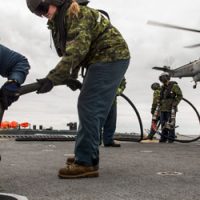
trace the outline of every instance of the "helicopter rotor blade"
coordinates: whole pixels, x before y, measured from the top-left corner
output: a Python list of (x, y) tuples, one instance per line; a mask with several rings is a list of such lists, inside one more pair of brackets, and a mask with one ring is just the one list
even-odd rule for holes
[(194, 44), (196, 45), (192, 45), (184, 46), (184, 48), (193, 48), (200, 47), (200, 44)]
[(147, 24), (157, 26), (163, 27), (176, 29), (183, 30), (187, 31), (196, 32), (200, 33), (200, 30), (188, 28), (174, 25), (169, 24), (165, 23), (158, 22), (156, 21), (151, 21), (151, 20), (147, 22)]
[(160, 67), (154, 66), (156, 67), (152, 67), (152, 69), (159, 70), (160, 71), (169, 72), (170, 70), (170, 68), (165, 66), (164, 67)]

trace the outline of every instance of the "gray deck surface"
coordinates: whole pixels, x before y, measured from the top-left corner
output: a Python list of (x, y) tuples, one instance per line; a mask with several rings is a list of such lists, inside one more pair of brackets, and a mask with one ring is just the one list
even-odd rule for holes
[[(127, 142), (122, 143), (121, 148), (110, 148), (100, 147), (100, 176), (96, 178), (66, 180), (57, 178), (57, 172), (59, 168), (64, 166), (67, 154), (73, 154), (74, 142), (18, 142), (11, 140), (0, 140), (0, 153), (2, 157), (0, 164), (0, 192), (7, 193), (12, 193), (25, 196), (30, 200), (200, 200), (200, 143), (182, 144), (177, 143), (171, 144), (143, 144)], [(178, 172), (183, 173), (180, 175), (158, 175), (157, 172)]]

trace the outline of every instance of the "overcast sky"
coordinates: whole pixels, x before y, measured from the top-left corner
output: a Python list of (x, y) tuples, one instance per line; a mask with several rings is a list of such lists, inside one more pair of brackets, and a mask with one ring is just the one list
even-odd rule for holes
[[(158, 81), (159, 71), (155, 71), (151, 69), (154, 66), (171, 65), (172, 68), (178, 67), (200, 58), (200, 48), (187, 49), (182, 46), (200, 43), (200, 34), (151, 26), (146, 24), (148, 20), (154, 20), (192, 28), (200, 29), (200, 16), (199, 12), (200, 0), (187, 1), (189, 0), (170, 0), (166, 1), (162, 0), (100, 0), (91, 0), (89, 6), (95, 8), (106, 10), (110, 15), (111, 21), (121, 32), (128, 43), (131, 54), (132, 60), (126, 75), (127, 81), (127, 88), (124, 93), (130, 98), (138, 109), (143, 122), (144, 129), (150, 128), (151, 118), (150, 112), (152, 99), (152, 91), (150, 87), (153, 82)], [(30, 12), (27, 7), (25, 0), (1, 0), (0, 9), (1, 10), (0, 21), (1, 26), (0, 33), (0, 43), (8, 47), (25, 55), (28, 59), (31, 65), (31, 69), (28, 77), (25, 83), (29, 83), (33, 82), (38, 78), (42, 78), (48, 74), (49, 70), (53, 69), (60, 58), (56, 55), (55, 50), (50, 48), (50, 33), (46, 27), (47, 19), (38, 17)], [(19, 122), (27, 121), (33, 124), (61, 129), (66, 128), (66, 123), (78, 121), (76, 106), (79, 91), (73, 92), (64, 86), (60, 86), (53, 89), (51, 93), (40, 95), (34, 94), (30, 94), (23, 96), (5, 112), (4, 119), (10, 121), (15, 120)], [(186, 103), (182, 102), (179, 107), (179, 112), (177, 116), (177, 123), (180, 127), (177, 131), (182, 133), (199, 134), (199, 125), (197, 118), (192, 110)], [(118, 120), (117, 131), (139, 131), (139, 126), (135, 115), (128, 104), (123, 99), (119, 99), (118, 106)], [(183, 79), (175, 79), (179, 84), (183, 92), (185, 98), (191, 101), (199, 111), (200, 105), (199, 97), (200, 84), (195, 91), (193, 88), (192, 78), (187, 78)], [(6, 81), (1, 77), (1, 83)]]

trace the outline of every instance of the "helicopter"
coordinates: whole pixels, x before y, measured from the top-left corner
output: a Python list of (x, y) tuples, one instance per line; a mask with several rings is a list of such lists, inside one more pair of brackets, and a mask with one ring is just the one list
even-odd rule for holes
[(172, 77), (176, 77), (180, 78), (185, 77), (192, 77), (195, 83), (193, 86), (194, 90), (197, 86), (197, 82), (199, 82), (200, 80), (200, 59), (199, 59), (177, 68), (173, 69), (172, 69), (168, 66), (158, 67), (156, 66), (151, 69), (153, 69), (163, 71), (169, 73), (170, 76)]
[[(200, 80), (200, 59), (198, 59), (180, 67), (173, 69), (172, 70), (169, 66), (157, 67), (153, 67), (153, 69), (158, 70), (165, 71), (163, 72), (168, 72), (171, 77), (176, 77), (180, 78), (185, 77), (192, 77), (195, 83), (193, 87), (195, 89), (197, 86), (197, 82), (199, 82)], [(181, 30), (195, 32), (200, 33), (200, 30), (183, 27), (165, 23), (154, 21), (148, 21), (147, 24), (157, 26), (168, 28), (178, 29)], [(200, 47), (200, 42), (199, 44), (189, 45), (190, 46), (185, 46), (185, 48), (191, 48)]]

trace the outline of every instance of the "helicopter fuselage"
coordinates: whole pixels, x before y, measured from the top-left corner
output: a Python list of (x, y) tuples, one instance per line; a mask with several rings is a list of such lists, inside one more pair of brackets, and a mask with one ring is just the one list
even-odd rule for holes
[[(192, 77), (194, 78), (199, 72), (200, 74), (200, 60), (196, 60), (194, 61), (189, 63), (178, 68), (171, 70), (169, 70), (170, 75), (173, 77), (180, 77), (178, 78), (187, 77)], [(195, 81), (200, 81), (200, 79), (198, 80)]]
[(164, 71), (169, 73), (171, 77), (179, 78), (188, 77), (192, 77), (195, 83), (194, 87), (195, 89), (198, 81), (199, 83), (200, 79), (200, 59), (198, 60), (196, 60), (180, 67), (174, 69), (170, 69), (170, 67), (154, 67), (153, 69)]

